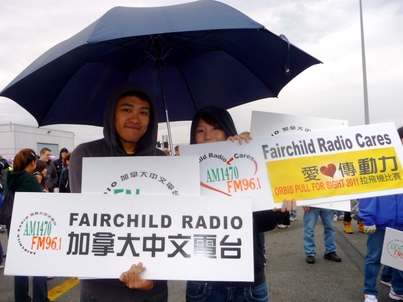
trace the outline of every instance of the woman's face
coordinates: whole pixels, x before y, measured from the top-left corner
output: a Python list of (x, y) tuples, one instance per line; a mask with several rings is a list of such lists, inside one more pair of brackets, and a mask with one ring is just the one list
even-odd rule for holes
[(195, 138), (197, 144), (205, 143), (218, 142), (225, 141), (227, 138), (225, 133), (221, 128), (220, 130), (217, 126), (213, 126), (209, 124), (202, 119), (200, 119), (195, 131), (196, 131)]

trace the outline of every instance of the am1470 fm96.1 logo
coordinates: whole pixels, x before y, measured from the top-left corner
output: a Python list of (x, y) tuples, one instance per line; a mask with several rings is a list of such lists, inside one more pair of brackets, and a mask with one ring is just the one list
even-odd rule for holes
[(390, 241), (386, 244), (387, 251), (391, 257), (392, 257), (395, 259), (403, 260), (403, 241), (399, 239), (394, 239)]
[(62, 237), (54, 236), (52, 233), (57, 224), (54, 218), (49, 213), (41, 212), (32, 212), (24, 217), (20, 222), (18, 226), (17, 233), (17, 240), (19, 247), (27, 253), (35, 255), (37, 252), (46, 251), (58, 251), (62, 249)]

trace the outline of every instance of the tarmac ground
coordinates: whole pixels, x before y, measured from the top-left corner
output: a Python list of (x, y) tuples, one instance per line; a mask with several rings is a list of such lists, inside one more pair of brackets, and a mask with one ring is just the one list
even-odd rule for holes
[[(266, 275), (270, 298), (270, 302), (317, 302), (356, 302), (364, 300), (363, 287), (363, 270), (366, 247), (367, 234), (359, 233), (357, 224), (353, 219), (352, 224), (355, 234), (347, 234), (343, 232), (343, 221), (335, 221), (337, 253), (342, 259), (341, 263), (336, 263), (323, 258), (324, 245), (323, 240), (323, 228), (319, 218), (315, 231), (317, 249), (316, 264), (306, 264), (303, 246), (303, 210), (299, 206), (297, 220), (291, 223), (291, 227), (286, 229), (276, 229), (265, 233), (265, 243), (267, 259)], [(53, 301), (64, 302), (79, 301), (79, 281), (71, 278), (55, 278), (48, 280), (48, 288)], [(13, 302), (13, 276), (4, 276), (4, 270), (0, 269), (0, 302)], [(169, 302), (180, 302), (185, 301), (185, 281), (169, 281)], [(390, 288), (378, 282), (377, 288), (379, 292), (378, 298), (379, 302), (393, 301), (388, 296)], [(6, 233), (1, 233), (0, 238), (6, 253), (7, 251), (7, 240)], [(7, 258), (5, 258), (5, 265), (7, 265)]]

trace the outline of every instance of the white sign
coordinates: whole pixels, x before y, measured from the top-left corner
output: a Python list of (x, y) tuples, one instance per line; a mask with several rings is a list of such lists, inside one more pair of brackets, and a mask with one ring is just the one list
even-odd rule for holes
[(147, 157), (97, 157), (83, 158), (82, 189), (82, 193), (128, 194), (135, 195), (200, 195), (200, 191), (199, 166), (197, 157), (159, 156)]
[(395, 268), (399, 270), (403, 270), (403, 232), (395, 229), (390, 228), (386, 228), (385, 233), (384, 241), (382, 250), (381, 263), (388, 266)]
[(253, 196), (253, 211), (268, 209), (281, 205), (284, 199), (296, 198), (298, 205), (313, 205), (325, 202), (337, 202), (341, 200), (403, 193), (403, 171), (401, 161), (403, 157), (403, 149), (393, 123), (331, 129), (324, 131), (315, 131), (302, 134), (293, 134), (253, 139), (250, 143), (239, 145), (238, 143), (224, 142), (185, 146), (181, 146), (181, 155), (199, 155), (202, 195)]
[(141, 274), (144, 279), (171, 280), (254, 281), (252, 219), (252, 203), (250, 198), (237, 198), (190, 196), (146, 196), (94, 194), (60, 194), (24, 193), (16, 192), (8, 249), (6, 275), (45, 276), (68, 276), (98, 278), (117, 278), (133, 264), (141, 261), (148, 268)]
[[(331, 119), (314, 117), (310, 117), (276, 113), (270, 112), (252, 111), (251, 126), (251, 137), (261, 137), (274, 136), (293, 133), (306, 133), (311, 131), (344, 127), (348, 127), (348, 121), (344, 120)], [(325, 208), (334, 210), (347, 211), (351, 211), (350, 200), (343, 200), (343, 201), (315, 204), (315, 207)]]
[(319, 130), (346, 127), (348, 126), (348, 121), (344, 120), (331, 119), (314, 117), (310, 117), (293, 115), (276, 113), (270, 112), (252, 111), (251, 126), (251, 130), (250, 132), (252, 137), (263, 137), (274, 136), (293, 133), (306, 133), (315, 130)]

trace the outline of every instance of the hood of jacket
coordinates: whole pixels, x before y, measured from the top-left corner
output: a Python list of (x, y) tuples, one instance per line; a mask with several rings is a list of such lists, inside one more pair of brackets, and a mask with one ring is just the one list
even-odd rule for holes
[(110, 147), (112, 151), (111, 155), (124, 155), (125, 153), (122, 145), (115, 129), (115, 109), (117, 102), (121, 96), (129, 92), (134, 91), (142, 92), (148, 96), (151, 111), (150, 112), (150, 117), (149, 124), (145, 133), (139, 140), (136, 145), (136, 155), (140, 155), (150, 149), (155, 149), (156, 147), (158, 127), (158, 118), (155, 104), (148, 92), (139, 84), (132, 82), (125, 82), (118, 86), (111, 94), (108, 99), (104, 109), (103, 128), (104, 139)]
[(62, 153), (64, 152), (68, 153), (68, 149), (66, 148), (62, 148), (59, 153), (59, 158), (58, 158), (61, 162), (62, 160)]
[(19, 190), (24, 181), (33, 176), (23, 169), (22, 171), (14, 172), (8, 172), (7, 175), (5, 188), (4, 193), (5, 194), (10, 190), (16, 191), (20, 191)]
[(191, 126), (190, 139), (190, 144), (196, 144), (195, 136), (195, 132), (199, 122), (204, 116), (208, 116), (212, 118), (217, 122), (221, 129), (225, 132), (227, 136), (233, 136), (237, 135), (237, 131), (235, 125), (231, 116), (228, 111), (220, 107), (214, 106), (209, 106), (203, 108), (197, 112), (193, 118)]

